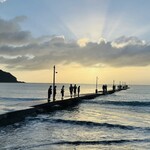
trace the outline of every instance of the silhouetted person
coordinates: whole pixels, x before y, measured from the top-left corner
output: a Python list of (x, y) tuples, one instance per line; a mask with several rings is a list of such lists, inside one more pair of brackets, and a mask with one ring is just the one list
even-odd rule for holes
[(54, 96), (54, 100), (56, 100), (55, 96), (56, 98), (56, 90), (57, 86), (54, 86), (54, 94), (53, 92)]
[(121, 90), (122, 86), (120, 85), (118, 85), (118, 90)]
[(62, 99), (63, 101), (64, 93), (64, 84), (61, 89), (61, 93)]
[(80, 87), (79, 85), (77, 89), (78, 93), (78, 97), (79, 97), (80, 91)]
[(103, 94), (105, 94), (105, 85), (102, 86)]
[(102, 86), (103, 92), (103, 94), (107, 94), (107, 85), (106, 84)]
[(116, 89), (116, 86), (114, 84), (113, 86), (113, 90), (115, 93)]
[(98, 92), (97, 88), (95, 91), (96, 95)]
[(50, 100), (52, 93), (52, 86), (50, 86), (48, 90), (48, 102), (50, 102)]
[(71, 83), (69, 88), (70, 96), (72, 98), (73, 91), (73, 87)]
[(107, 95), (107, 85), (105, 85), (105, 92)]
[(73, 88), (74, 92), (74, 98), (76, 96), (76, 92), (77, 88), (76, 83)]

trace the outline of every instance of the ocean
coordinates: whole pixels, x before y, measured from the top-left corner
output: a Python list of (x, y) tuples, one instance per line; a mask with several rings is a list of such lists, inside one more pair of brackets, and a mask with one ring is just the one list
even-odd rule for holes
[[(123, 91), (117, 92), (111, 95), (101, 96), (91, 100), (86, 99), (74, 107), (69, 107), (65, 109), (38, 115), (33, 117), (27, 117), (24, 121), (3, 127), (0, 127), (0, 150), (51, 150), (49, 149), (58, 150), (100, 150), (150, 150), (150, 86), (130, 86), (130, 89)], [(18, 84), (12, 83), (0, 83), (0, 115), (12, 111), (29, 108), (32, 105), (42, 103), (47, 101), (47, 91), (50, 84), (42, 84), (22, 83)], [(81, 88), (81, 94), (90, 93), (95, 92), (95, 85), (85, 84), (80, 84)], [(58, 84), (57, 99), (60, 99), (60, 89), (62, 85), (65, 85), (65, 98), (69, 98), (68, 84)]]

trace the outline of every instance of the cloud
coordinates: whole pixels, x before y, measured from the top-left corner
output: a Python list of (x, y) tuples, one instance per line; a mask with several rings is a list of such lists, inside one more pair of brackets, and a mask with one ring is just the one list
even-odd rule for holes
[(145, 43), (145, 41), (142, 41), (136, 37), (127, 37), (123, 36), (121, 37), (120, 37), (113, 42), (112, 43), (113, 46), (116, 47), (120, 48), (123, 47), (130, 45), (144, 45)]
[(3, 45), (7, 44), (9, 45), (14, 44), (19, 45), (17, 44), (27, 43), (30, 39), (31, 41), (32, 37), (30, 33), (31, 32), (26, 31), (22, 31), (19, 23), (25, 20), (27, 18), (24, 16), (20, 16), (18, 17), (13, 18), (15, 19), (9, 20), (8, 21), (6, 20), (0, 19), (0, 44), (4, 44)]
[[(20, 22), (26, 18), (23, 16), (20, 17), (17, 17), (11, 20), (6, 20), (0, 19), (0, 63), (4, 65), (9, 68), (20, 69), (33, 70), (44, 69), (48, 69), (50, 65), (56, 64), (62, 64), (67, 65), (73, 63), (79, 64), (83, 66), (92, 67), (111, 66), (115, 67), (138, 66), (146, 66), (150, 65), (150, 60), (149, 62), (150, 54), (150, 46), (148, 43), (144, 42), (136, 37), (127, 37), (123, 36), (111, 42), (106, 42), (103, 38), (98, 42), (91, 42), (87, 40), (82, 39), (77, 41), (70, 42), (65, 40), (64, 36), (43, 36), (35, 39), (29, 31), (24, 31), (21, 29)], [(78, 45), (82, 43), (83, 45)]]
[(6, 2), (6, 0), (0, 0), (0, 3)]

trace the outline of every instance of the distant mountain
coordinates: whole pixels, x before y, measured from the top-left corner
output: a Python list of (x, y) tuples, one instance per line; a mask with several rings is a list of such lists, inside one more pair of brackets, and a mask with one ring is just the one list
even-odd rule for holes
[(14, 83), (20, 83), (22, 82), (16, 80), (18, 79), (10, 73), (9, 72), (5, 72), (1, 70), (0, 71), (0, 82)]

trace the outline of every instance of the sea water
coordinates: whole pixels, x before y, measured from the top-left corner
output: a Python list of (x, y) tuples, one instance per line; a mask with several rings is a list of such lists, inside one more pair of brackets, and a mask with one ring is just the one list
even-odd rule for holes
[[(150, 86), (131, 86), (131, 88), (125, 91), (117, 92), (111, 95), (97, 97), (97, 98), (89, 100), (86, 99), (74, 107), (70, 107), (64, 110), (61, 110), (38, 115), (34, 117), (27, 117), (24, 121), (4, 127), (0, 127), (0, 150), (46, 150), (53, 149), (59, 150), (66, 149), (70, 150), (74, 149), (81, 150), (87, 149), (98, 150), (100, 149), (105, 150), (109, 149), (114, 150), (141, 150), (150, 149)], [(7, 112), (30, 107), (33, 104), (46, 102), (47, 96), (47, 90), (50, 84), (0, 84), (0, 110), (1, 114)], [(80, 85), (82, 93), (89, 93), (95, 91), (95, 85)], [(69, 97), (68, 89), (69, 85), (65, 83), (65, 98)], [(57, 99), (60, 99), (60, 89), (63, 84), (58, 84)]]

